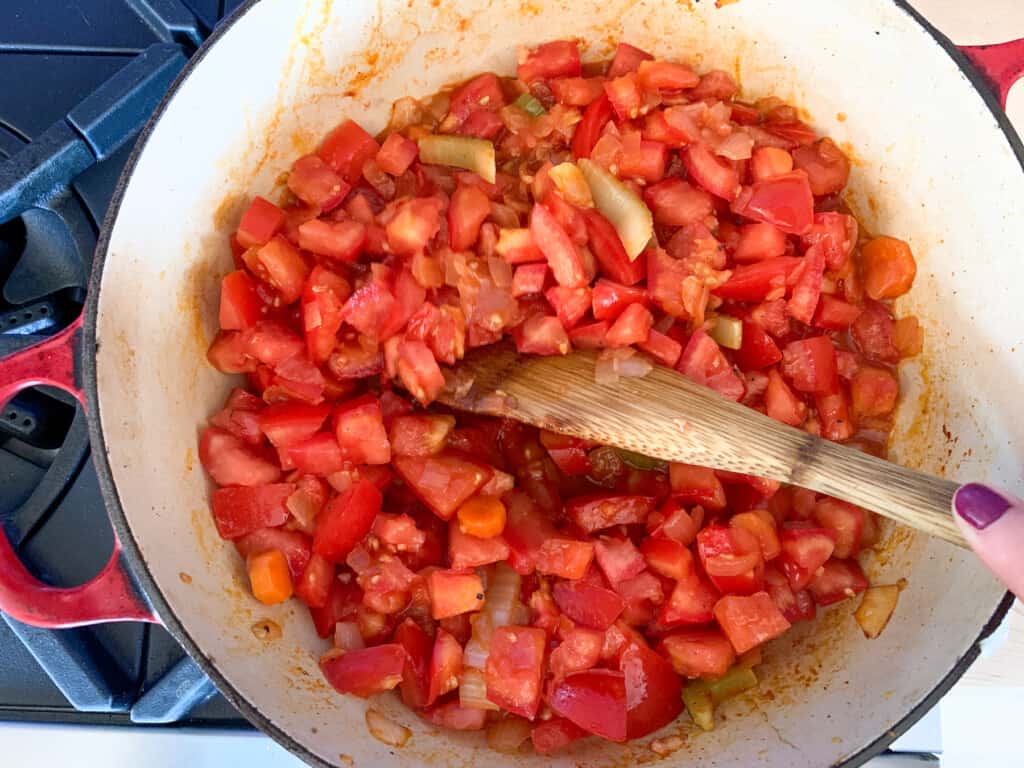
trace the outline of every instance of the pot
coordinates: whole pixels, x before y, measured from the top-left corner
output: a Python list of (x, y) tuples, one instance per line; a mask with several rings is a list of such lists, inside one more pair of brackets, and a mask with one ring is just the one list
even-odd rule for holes
[[(481, 70), (513, 71), (516, 45), (579, 36), (590, 59), (609, 56), (611, 40), (624, 39), (659, 55), (689, 58), (698, 69), (723, 68), (736, 74), (747, 98), (776, 94), (808, 110), (814, 124), (852, 151), (849, 204), (869, 230), (904, 236), (919, 257), (920, 275), (900, 310), (918, 315), (927, 331), (926, 353), (900, 370), (905, 391), (892, 451), (895, 460), (934, 473), (995, 483), (1024, 493), (1019, 393), (1024, 389), (1024, 351), (1016, 319), (1022, 299), (1018, 243), (1024, 241), (1022, 145), (963, 54), (900, 0), (825, 1), (747, 0), (725, 4), (616, 0), (601, 2), (470, 0), (447, 4), (398, 1), (266, 0), (248, 3), (215, 32), (179, 77), (141, 138), (121, 180), (97, 254), (84, 321), (1, 364), (0, 402), (30, 384), (51, 384), (76, 392), (88, 412), (94, 457), (120, 544), (106, 569), (91, 583), (71, 590), (46, 588), (26, 573), (7, 542), (0, 538), (0, 608), (21, 621), (52, 627), (128, 619), (163, 622), (244, 716), (311, 765), (542, 764), (609, 766), (658, 759), (646, 740), (621, 746), (590, 739), (555, 759), (493, 754), (476, 734), (439, 733), (388, 696), (368, 702), (334, 693), (322, 678), (316, 660), (325, 646), (296, 602), (268, 608), (249, 597), (241, 559), (216, 533), (208, 507), (209, 484), (196, 458), (197, 429), (222, 402), (232, 382), (207, 365), (204, 354), (217, 325), (218, 278), (233, 267), (227, 241), (249, 196), (279, 192), (281, 173), (344, 116), (354, 116), (372, 132), (384, 128), (393, 99), (425, 94)], [(1009, 597), (970, 554), (891, 526), (882, 545), (864, 564), (872, 581), (908, 580), (895, 616), (881, 638), (866, 642), (844, 603), (768, 646), (761, 689), (723, 706), (727, 721), (712, 733), (696, 733), (685, 716), (658, 735), (685, 737), (664, 764), (713, 764), (722, 768), (857, 766), (879, 752), (930, 707), (965, 670), (1009, 606)], [(1006, 88), (1024, 53), (1013, 45), (969, 52)], [(381, 742), (363, 724), (370, 707), (413, 733), (402, 749)]]

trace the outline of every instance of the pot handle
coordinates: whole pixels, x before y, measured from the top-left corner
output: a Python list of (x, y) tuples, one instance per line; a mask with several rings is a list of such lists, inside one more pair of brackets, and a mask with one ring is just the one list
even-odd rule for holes
[[(115, 535), (113, 551), (109, 560), (100, 573), (87, 583), (72, 588), (56, 588), (39, 581), (25, 568), (6, 536), (0, 530), (0, 611), (23, 623), (44, 628), (66, 628), (117, 621), (159, 621), (134, 582), (121, 557), (121, 546)], [(82, 317), (61, 332), (39, 343), (0, 360), (0, 406), (4, 405), (18, 392), (30, 386), (41, 385), (53, 386), (68, 391), (84, 408), (84, 398), (75, 359), (82, 331)]]
[(967, 57), (984, 78), (1004, 109), (1010, 88), (1024, 75), (1024, 38), (997, 44), (987, 44), (972, 46), (956, 46)]

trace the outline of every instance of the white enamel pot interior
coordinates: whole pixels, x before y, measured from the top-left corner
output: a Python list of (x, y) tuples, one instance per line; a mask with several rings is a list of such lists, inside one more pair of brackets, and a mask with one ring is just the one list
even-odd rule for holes
[[(310, 763), (372, 765), (622, 764), (656, 759), (646, 740), (621, 747), (591, 739), (554, 760), (489, 752), (479, 735), (442, 735), (386, 696), (370, 703), (414, 732), (406, 747), (397, 750), (374, 739), (363, 724), (368, 702), (334, 693), (321, 679), (316, 658), (325, 648), (299, 604), (267, 608), (249, 598), (235, 550), (217, 538), (207, 507), (209, 484), (196, 458), (196, 432), (234, 383), (207, 366), (203, 355), (217, 325), (218, 278), (232, 268), (227, 238), (251, 194), (275, 195), (290, 162), (346, 116), (374, 131), (384, 128), (393, 99), (425, 94), (484, 69), (513, 73), (516, 46), (567, 36), (585, 40), (587, 58), (604, 58), (620, 38), (662, 55), (735, 72), (748, 99), (775, 93), (806, 109), (814, 125), (850, 149), (854, 164), (849, 201), (869, 230), (906, 238), (919, 259), (919, 277), (903, 309), (918, 313), (927, 331), (926, 354), (901, 372), (907, 390), (894, 449), (896, 459), (923, 469), (1022, 490), (1019, 393), (1024, 390), (1024, 358), (1019, 331), (1024, 181), (1014, 142), (951, 55), (905, 8), (891, 0), (757, 0), (725, 5), (629, 0), (464, 0), (453, 4), (400, 0), (264, 0), (249, 6), (209, 42), (181, 79), (137, 150), (107, 228), (90, 297), (89, 328), (96, 337), (95, 366), (88, 369), (94, 444), (117, 528), (162, 619), (247, 716)], [(962, 662), (1004, 600), (1004, 590), (965, 552), (892, 529), (867, 568), (876, 581), (908, 580), (894, 618), (879, 640), (865, 641), (844, 603), (767, 647), (761, 691), (723, 706), (725, 719), (712, 734), (695, 733), (685, 716), (660, 735), (683, 733), (686, 744), (664, 762), (744, 768), (754, 765), (796, 768), (862, 763), (962, 670)], [(284, 630), (277, 640), (258, 639), (250, 628), (270, 618)]]

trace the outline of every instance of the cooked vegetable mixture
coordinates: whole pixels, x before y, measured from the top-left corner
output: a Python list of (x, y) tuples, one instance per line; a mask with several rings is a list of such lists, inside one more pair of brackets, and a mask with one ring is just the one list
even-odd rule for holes
[[(601, 349), (595, 376), (609, 384), (661, 364), (787, 424), (878, 454), (884, 453), (900, 388), (893, 366), (921, 350), (922, 330), (914, 317), (895, 318), (889, 302), (910, 289), (917, 267), (907, 243), (890, 237), (863, 238), (841, 198), (851, 167), (845, 153), (778, 98), (740, 102), (736, 82), (724, 71), (700, 73), (621, 43), (611, 61), (583, 65), (576, 42), (558, 40), (521, 53), (514, 78), (485, 73), (428, 99), (397, 101), (388, 130), (375, 138), (350, 118), (330, 132), (315, 152), (294, 161), (281, 202), (254, 197), (231, 240), (237, 268), (221, 281), (220, 330), (207, 355), (217, 370), (248, 377), (199, 436), (202, 463), (217, 485), (211, 504), (218, 531), (245, 558), (254, 598), (269, 605), (296, 598), (306, 604), (319, 635), (334, 642), (319, 664), (336, 690), (363, 697), (394, 689), (421, 718), (448, 729), (488, 730), (491, 746), (548, 753), (589, 735), (620, 742), (648, 735), (682, 714), (711, 730), (715, 704), (756, 685), (760, 647), (824, 607), (869, 589), (856, 555), (879, 538), (875, 516), (850, 504), (764, 479), (657, 460), (514, 423), (448, 411), (431, 403), (459, 378), (451, 372), (467, 349), (510, 337), (523, 354), (568, 354), (574, 348)], [(870, 638), (881, 632), (895, 605), (898, 586), (873, 587), (856, 615)]]

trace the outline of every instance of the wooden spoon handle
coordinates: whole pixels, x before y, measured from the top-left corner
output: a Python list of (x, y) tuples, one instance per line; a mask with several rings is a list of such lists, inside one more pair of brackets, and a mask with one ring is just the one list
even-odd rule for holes
[(798, 430), (725, 398), (671, 370), (656, 366), (643, 378), (623, 378), (615, 385), (599, 385), (594, 378), (595, 353), (583, 351), (564, 357), (520, 356), (504, 344), (472, 351), (460, 366), (452, 386), (440, 399), (454, 408), (515, 419), (546, 429), (626, 449), (656, 458), (749, 474), (801, 486), (853, 503), (952, 543), (967, 547), (950, 513), (955, 483), (902, 467)]

